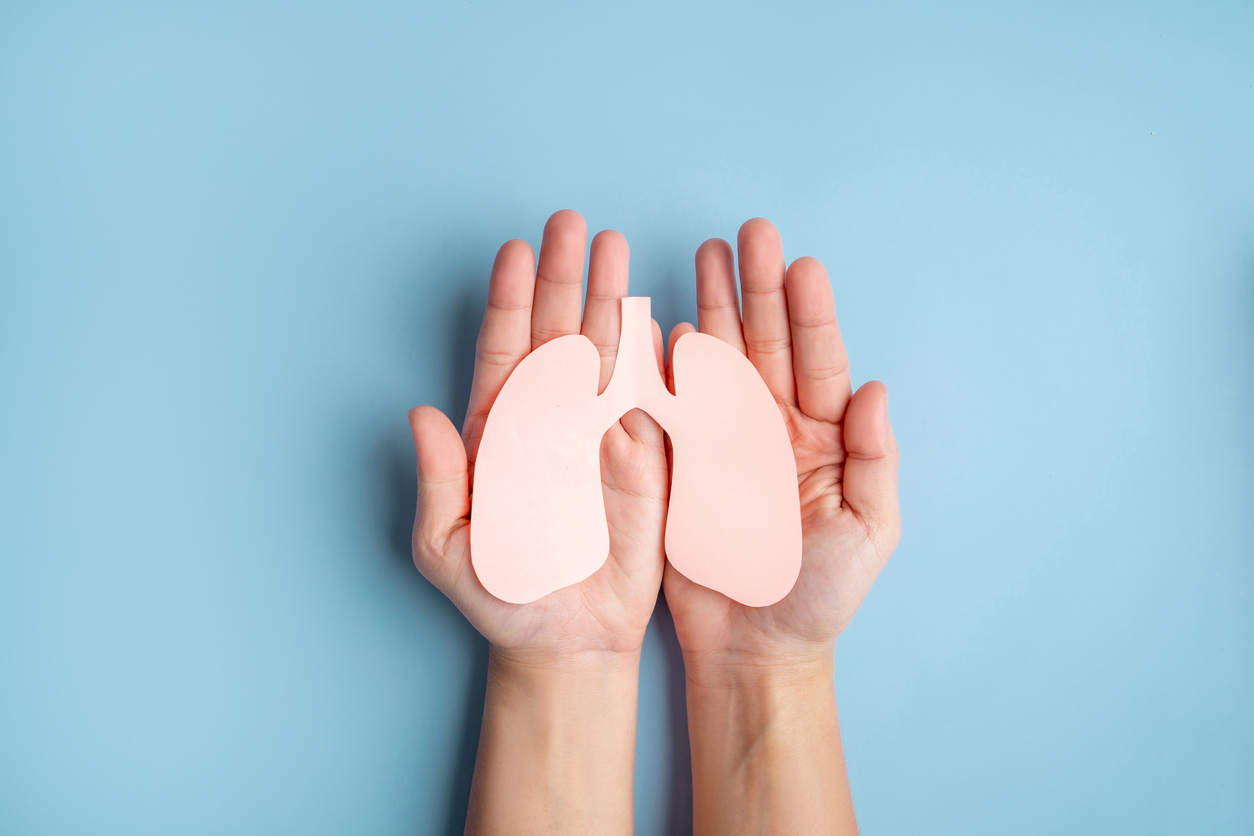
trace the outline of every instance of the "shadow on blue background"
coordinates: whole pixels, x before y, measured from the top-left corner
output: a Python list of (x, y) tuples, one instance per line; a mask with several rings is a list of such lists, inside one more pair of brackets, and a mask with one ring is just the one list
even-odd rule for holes
[[(422, 587), (427, 595), (439, 595), (438, 591), (416, 572), (412, 561), (411, 542), (417, 495), (413, 447), (406, 439), (398, 439), (393, 432), (382, 439), (378, 454), (381, 481), (386, 485), (385, 494), (389, 499), (386, 525), (392, 550), (389, 555), (399, 564), (401, 574)], [(453, 324), (450, 354), (454, 358), (447, 401), (462, 407), (450, 415), (456, 426), (461, 427), (469, 397), (476, 341), (487, 292), (468, 289), (448, 313)], [(453, 791), (449, 795), (446, 832), (451, 835), (463, 833), (484, 702), (480, 698), (468, 701), (460, 717), (450, 718), (455, 728), (460, 726), (460, 743), (452, 748)], [(488, 645), (467, 623), (464, 627), (468, 641), (474, 648), (468, 689), (471, 694), (484, 694), (487, 683)]]

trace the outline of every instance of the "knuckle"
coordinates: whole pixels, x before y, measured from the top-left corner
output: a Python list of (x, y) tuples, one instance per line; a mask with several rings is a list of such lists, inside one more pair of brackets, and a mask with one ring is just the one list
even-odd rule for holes
[(480, 347), (477, 352), (477, 359), (480, 363), (491, 366), (510, 367), (517, 364), (521, 359), (517, 353), (513, 351), (484, 347)]
[(748, 338), (746, 335), (746, 347), (751, 351), (757, 354), (769, 355), (781, 353), (787, 351), (791, 348), (791, 340), (789, 336)]
[(847, 362), (833, 365), (802, 367), (797, 374), (807, 380), (815, 382), (825, 382), (839, 377), (846, 374), (849, 369)]

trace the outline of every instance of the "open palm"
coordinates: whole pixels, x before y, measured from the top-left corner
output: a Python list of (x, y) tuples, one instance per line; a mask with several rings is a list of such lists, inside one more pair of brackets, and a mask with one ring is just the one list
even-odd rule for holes
[[(717, 238), (703, 244), (696, 256), (699, 331), (718, 337), (747, 355), (767, 384), (784, 416), (797, 463), (803, 534), (803, 558), (799, 578), (788, 596), (770, 607), (748, 608), (717, 592), (690, 581), (668, 564), (663, 586), (684, 653), (727, 655), (746, 663), (788, 662), (803, 656), (830, 654), (833, 641), (848, 623), (898, 542), (900, 530), (896, 488), (897, 448), (887, 416), (887, 393), (882, 383), (870, 382), (852, 394), (847, 358), (836, 320), (833, 293), (824, 267), (814, 259), (800, 258), (785, 270), (782, 242), (774, 226), (759, 218), (742, 225), (738, 238), (742, 319), (730, 246)], [(670, 343), (695, 328), (685, 322), (673, 330)]]
[[(474, 461), (487, 416), (507, 377), (523, 358), (541, 344), (564, 335), (582, 333), (596, 345), (601, 357), (600, 389), (605, 389), (613, 370), (620, 329), (620, 300), (628, 290), (628, 247), (621, 234), (607, 231), (597, 235), (591, 246), (586, 305), (581, 304), (586, 225), (577, 212), (560, 211), (547, 222), (538, 263), (526, 241), (509, 241), (499, 249), (491, 274), (487, 305), (478, 341), (473, 384), (463, 432), (459, 435), (447, 417), (432, 407), (420, 406), (409, 413), (418, 458), (419, 496), (413, 539), (414, 561), (421, 572), (457, 605), (476, 628), (500, 651), (546, 655), (638, 651), (660, 587), (664, 563), (662, 539), (667, 505), (667, 466), (661, 428), (644, 413), (633, 409), (608, 431), (601, 445), (602, 486), (610, 532), (610, 555), (601, 569), (585, 580), (525, 605), (505, 603), (484, 590), (470, 564), (469, 537)], [(655, 345), (661, 365), (661, 332), (654, 322)]]

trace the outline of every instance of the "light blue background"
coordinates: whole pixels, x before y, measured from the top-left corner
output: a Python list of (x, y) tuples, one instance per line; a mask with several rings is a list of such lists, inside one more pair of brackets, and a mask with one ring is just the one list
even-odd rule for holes
[[(229, 3), (100, 6), (7, 2), (0, 11), (0, 832), (7, 834), (445, 834), (460, 829), (481, 708), (484, 644), (411, 566), (407, 542), (414, 492), (405, 409), (429, 401), (461, 419), (487, 272), (496, 246), (515, 235), (537, 242), (547, 214), (569, 206), (631, 241), (634, 291), (651, 296), (664, 327), (694, 315), (692, 251), (758, 214), (778, 223), (790, 257), (813, 254), (829, 265), (857, 381), (885, 379), (902, 453), (903, 543), (838, 647), (837, 684), (854, 795), (867, 834), (1252, 833), (1254, 820), (1254, 6), (1240, 2), (800, 5)], [(690, 820), (679, 672), (664, 612), (649, 633), (643, 666), (636, 791), (638, 833), (684, 832)]]

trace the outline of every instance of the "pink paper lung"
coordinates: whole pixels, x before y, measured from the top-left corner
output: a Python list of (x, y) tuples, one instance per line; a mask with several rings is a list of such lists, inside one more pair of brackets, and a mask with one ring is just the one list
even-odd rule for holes
[(599, 355), (589, 339), (574, 334), (546, 343), (523, 360), (507, 380), (488, 417), (476, 460), (470, 536), (472, 564), (485, 589), (505, 601), (524, 604), (596, 573), (608, 556), (609, 540), (600, 482), (599, 449), (604, 432), (631, 408), (641, 408), (668, 432), (673, 446), (672, 486), (665, 541), (668, 560), (685, 576), (749, 606), (766, 606), (784, 597), (795, 582), (801, 563), (801, 525), (795, 461), (781, 414), (765, 384), (747, 358), (721, 340), (695, 332), (678, 339), (673, 356), (676, 395), (669, 394), (659, 373), (653, 349), (649, 298), (627, 298), (622, 301), (622, 332), (613, 377), (598, 397)]

